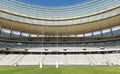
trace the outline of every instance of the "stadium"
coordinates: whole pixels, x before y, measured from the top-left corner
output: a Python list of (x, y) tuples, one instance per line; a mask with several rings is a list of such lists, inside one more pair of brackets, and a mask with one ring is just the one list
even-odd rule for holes
[(89, 0), (83, 3), (73, 5), (65, 6), (51, 7), (53, 6), (40, 6), (22, 2), (18, 0), (0, 0), (0, 74), (28, 74), (26, 73), (33, 74), (97, 74), (95, 73), (102, 74), (120, 74), (120, 38), (120, 0)]

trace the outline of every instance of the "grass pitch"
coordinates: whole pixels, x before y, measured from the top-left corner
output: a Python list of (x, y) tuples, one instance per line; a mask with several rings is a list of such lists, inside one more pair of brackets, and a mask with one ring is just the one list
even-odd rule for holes
[(13, 67), (9, 66), (11, 67), (0, 67), (0, 74), (120, 74), (120, 67), (116, 67), (112, 66), (111, 67), (107, 66), (60, 66), (59, 68), (55, 68), (55, 66), (45, 66), (42, 68), (41, 69), (37, 66), (20, 66), (16, 67), (12, 66)]

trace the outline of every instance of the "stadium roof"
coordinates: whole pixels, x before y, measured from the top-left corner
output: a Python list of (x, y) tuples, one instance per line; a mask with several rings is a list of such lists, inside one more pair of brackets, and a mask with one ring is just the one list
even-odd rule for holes
[(111, 28), (112, 27), (120, 24), (119, 17), (120, 19), (120, 11), (119, 13), (120, 7), (120, 1), (118, 0), (94, 0), (80, 4), (75, 5), (71, 6), (61, 7), (53, 7), (41, 6), (31, 5), (26, 3), (20, 2), (16, 0), (1, 0), (0, 3), (0, 11), (1, 15), (0, 22), (1, 27), (14, 30), (19, 31), (36, 34), (44, 34), (42, 33), (49, 35), (56, 35), (58, 31), (60, 35), (75, 34), (81, 34), (95, 31), (100, 30), (107, 28)]

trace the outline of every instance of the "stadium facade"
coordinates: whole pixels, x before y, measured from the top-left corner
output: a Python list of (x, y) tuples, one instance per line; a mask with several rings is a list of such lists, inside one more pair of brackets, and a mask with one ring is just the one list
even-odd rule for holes
[(0, 55), (0, 65), (54, 65), (120, 65), (120, 0), (91, 0), (82, 4), (60, 7), (48, 7), (32, 5), (20, 2), (21, 1), (13, 0), (0, 0)]

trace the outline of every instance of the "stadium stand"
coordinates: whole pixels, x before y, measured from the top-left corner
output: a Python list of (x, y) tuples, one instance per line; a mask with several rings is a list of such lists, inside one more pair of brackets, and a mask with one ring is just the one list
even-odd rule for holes
[(65, 7), (48, 7), (36, 6), (20, 2), (21, 1), (15, 0), (0, 0), (0, 66), (39, 66), (41, 67), (45, 65), (56, 65), (57, 69), (59, 65), (64, 66), (72, 65), (91, 66), (116, 66), (120, 65), (120, 0), (90, 0), (87, 4), (77, 5)]

